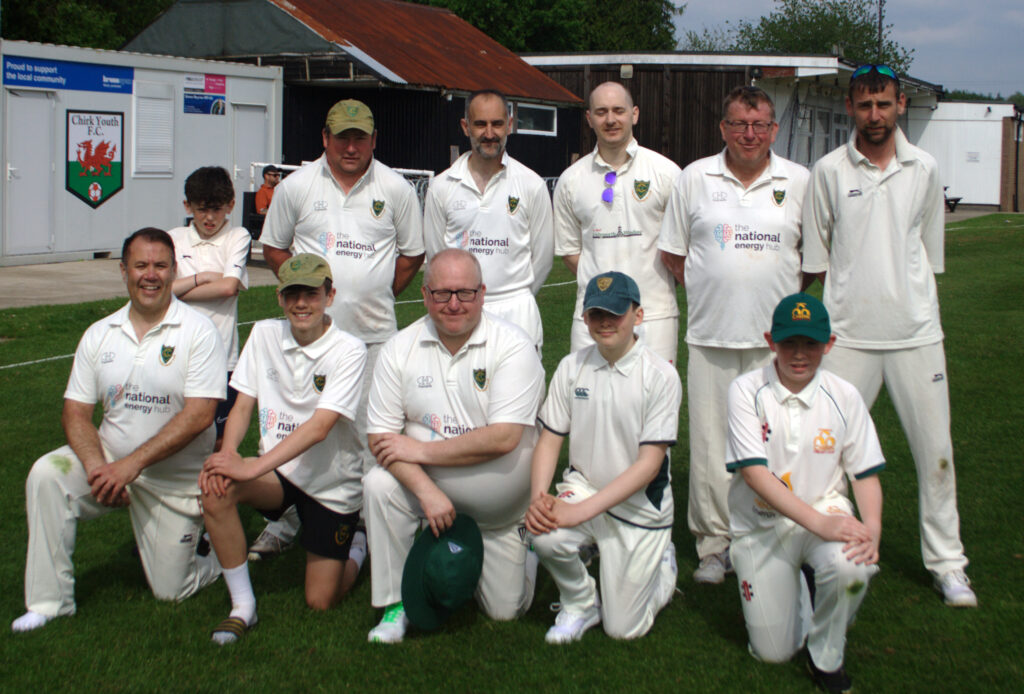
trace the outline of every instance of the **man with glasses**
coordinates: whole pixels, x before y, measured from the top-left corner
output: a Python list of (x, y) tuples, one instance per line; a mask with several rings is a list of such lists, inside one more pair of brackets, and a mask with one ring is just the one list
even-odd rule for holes
[(807, 169), (774, 154), (771, 149), (778, 130), (772, 99), (758, 87), (738, 86), (724, 100), (720, 131), (726, 146), (721, 153), (690, 163), (675, 182), (658, 239), (663, 261), (687, 292), (687, 392), (690, 457), (688, 523), (695, 538), (700, 565), (693, 574), (695, 582), (718, 584), (731, 569), (728, 497), (731, 476), (725, 469), (728, 385), (738, 376), (769, 363), (772, 354), (763, 340), (763, 326), (769, 324), (774, 308), (782, 298), (801, 290), (801, 209), (809, 175)]
[(264, 167), (262, 171), (263, 183), (256, 193), (254, 203), (258, 214), (266, 215), (270, 206), (275, 188), (281, 181), (281, 169), (272, 164)]
[(536, 418), (544, 393), (544, 371), (533, 344), (520, 329), (483, 311), (486, 291), (479, 262), (471, 252), (448, 248), (434, 256), (426, 270), (422, 292), (427, 315), (395, 335), (382, 348), (370, 389), (368, 427), (370, 448), (378, 463), (364, 476), (364, 506), (371, 557), (372, 605), (385, 609), (381, 622), (367, 635), (370, 642), (393, 643), (403, 640), (408, 624), (402, 602), (402, 569), (422, 519), (436, 537), (451, 526), (458, 511), (469, 515), (479, 524), (484, 546), (483, 571), (475, 594), (479, 605), (492, 619), (509, 620), (525, 613), (532, 601), (537, 562), (524, 543), (524, 515), (529, 503), (531, 454), (537, 438)]
[(864, 65), (853, 72), (845, 105), (856, 129), (849, 142), (819, 160), (813, 168), (804, 213), (804, 272), (819, 273), (824, 283), (824, 298), (837, 340), (824, 366), (855, 385), (867, 403), (873, 403), (884, 381), (905, 431), (918, 475), (922, 558), (947, 606), (976, 607), (977, 599), (963, 568), (968, 564), (960, 537), (950, 425), (950, 412), (943, 340), (934, 274), (944, 271), (944, 223), (942, 187), (934, 157), (909, 143), (896, 122), (907, 106), (897, 74), (886, 65)]
[(543, 343), (543, 327), (535, 296), (543, 284), (552, 266), (553, 250), (551, 199), (545, 182), (534, 172), (507, 154), (506, 147), (511, 121), (505, 96), (495, 90), (480, 90), (467, 97), (465, 115), (461, 122), (462, 130), (470, 140), (471, 150), (463, 155), (447, 170), (432, 179), (425, 199), (424, 234), (428, 258), (447, 247), (467, 249), (480, 261), (488, 288), (486, 309), (490, 312), (523, 328), (530, 336), (539, 350)]
[(659, 259), (657, 239), (672, 184), (680, 169), (673, 161), (640, 145), (633, 136), (633, 126), (638, 122), (639, 110), (627, 89), (617, 82), (606, 82), (596, 87), (589, 96), (586, 118), (597, 139), (597, 148), (564, 171), (556, 187), (553, 200), (555, 251), (577, 277), (578, 291), (571, 332), (571, 352), (593, 344), (582, 316), (582, 302), (589, 280), (604, 271), (620, 271), (636, 279), (644, 299), (645, 319), (642, 328), (648, 347), (672, 364), (676, 362), (678, 339), (678, 308), (673, 277)]

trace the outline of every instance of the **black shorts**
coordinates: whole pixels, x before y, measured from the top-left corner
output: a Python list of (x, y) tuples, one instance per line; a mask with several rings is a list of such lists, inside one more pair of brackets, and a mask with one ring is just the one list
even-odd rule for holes
[[(215, 413), (215, 423), (217, 439), (222, 439), (227, 418), (237, 398), (238, 392), (229, 385), (226, 391), (226, 399), (219, 401)], [(233, 372), (229, 372), (227, 376), (229, 382)]]
[(261, 514), (270, 520), (278, 520), (291, 505), (295, 506), (302, 525), (298, 543), (309, 552), (324, 557), (343, 561), (348, 559), (352, 539), (356, 529), (359, 512), (343, 514), (332, 511), (297, 487), (275, 470), (275, 474), (283, 488), (283, 499), (280, 508), (269, 510), (260, 510)]

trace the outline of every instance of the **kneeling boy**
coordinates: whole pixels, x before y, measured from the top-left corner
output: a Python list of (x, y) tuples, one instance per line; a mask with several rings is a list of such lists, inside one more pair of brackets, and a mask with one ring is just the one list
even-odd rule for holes
[[(227, 422), (222, 450), (207, 459), (200, 477), (205, 522), (233, 601), (231, 613), (213, 632), (213, 640), (220, 644), (232, 643), (257, 622), (256, 607), (246, 561), (246, 543), (236, 504), (247, 503), (273, 519), (294, 503), (304, 527), (301, 543), (307, 550), (305, 597), (310, 608), (324, 610), (336, 603), (353, 585), (365, 554), (365, 535), (355, 529), (362, 502), (361, 482), (362, 464), (352, 422), (359, 399), (366, 349), (360, 341), (335, 327), (324, 313), (335, 297), (328, 263), (318, 255), (300, 254), (286, 261), (279, 270), (278, 300), (288, 320), (263, 320), (254, 325), (231, 381), (239, 394)], [(261, 456), (243, 459), (237, 451), (258, 405)]]
[[(877, 436), (865, 404), (854, 386), (818, 366), (834, 342), (827, 313), (820, 301), (803, 293), (785, 297), (774, 310), (772, 329), (764, 336), (774, 355), (773, 363), (737, 378), (730, 386), (728, 401), (727, 469), (735, 473), (729, 493), (732, 562), (736, 571), (751, 654), (764, 661), (779, 662), (792, 658), (804, 639), (800, 616), (801, 566), (809, 566), (813, 613), (806, 639), (811, 675), (825, 691), (846, 692), (852, 686), (843, 666), (846, 629), (865, 596), (867, 582), (877, 571), (883, 495), (877, 474), (885, 466)], [(863, 522), (856, 520), (846, 492), (848, 475)]]
[[(677, 570), (671, 536), (673, 509), (667, 448), (675, 444), (682, 389), (677, 371), (633, 333), (643, 319), (639, 290), (633, 279), (616, 271), (596, 275), (585, 289), (583, 316), (595, 344), (564, 357), (552, 379), (548, 395), (539, 417), (543, 427), (532, 461), (531, 505), (526, 515), (527, 529), (534, 534), (534, 549), (559, 588), (561, 609), (545, 640), (555, 644), (579, 640), (585, 631), (603, 619), (605, 631), (614, 638), (636, 638), (648, 633), (656, 615), (670, 600), (675, 589)], [(579, 554), (580, 546), (596, 542), (600, 553), (601, 597)], [(548, 493), (564, 437), (570, 436), (569, 463), (555, 497)]]

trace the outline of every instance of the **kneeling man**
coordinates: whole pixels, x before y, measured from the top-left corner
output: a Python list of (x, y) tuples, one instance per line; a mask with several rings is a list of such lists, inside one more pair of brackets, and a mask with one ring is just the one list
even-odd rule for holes
[[(172, 295), (176, 269), (173, 241), (165, 231), (144, 227), (124, 241), (120, 266), (130, 300), (122, 309), (90, 326), (78, 344), (65, 396), (62, 421), (68, 444), (39, 458), (32, 467), (25, 486), (29, 536), (25, 578), (26, 613), (11, 624), (15, 632), (39, 629), (53, 617), (73, 615), (76, 611), (72, 558), (78, 521), (94, 518), (127, 505), (145, 576), (157, 599), (181, 601), (212, 581), (221, 573), (215, 558), (196, 555), (202, 520), (196, 482), (204, 458), (212, 452), (216, 435), (213, 420), (217, 402), (225, 397), (226, 351), (211, 321)], [(92, 422), (96, 402), (102, 402), (103, 418), (98, 430)]]
[(544, 392), (544, 371), (532, 341), (520, 328), (482, 312), (485, 292), (479, 262), (469, 252), (447, 248), (434, 256), (425, 274), (422, 292), (428, 314), (390, 339), (382, 349), (369, 392), (369, 445), (378, 463), (363, 478), (371, 563), (372, 604), (386, 609), (382, 621), (369, 634), (369, 641), (391, 643), (402, 641), (408, 624), (401, 600), (402, 570), (421, 518), (429, 522), (429, 531), (438, 535), (452, 525), (457, 512), (469, 514), (480, 526), (484, 549), (483, 570), (476, 593), (477, 602), (491, 618), (509, 620), (524, 613), (532, 601), (536, 563), (528, 571), (523, 517), (529, 501), (530, 457), (536, 438), (536, 417)]

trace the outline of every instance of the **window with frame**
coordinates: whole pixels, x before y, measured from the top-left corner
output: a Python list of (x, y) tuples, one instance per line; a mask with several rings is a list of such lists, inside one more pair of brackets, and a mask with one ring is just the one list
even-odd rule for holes
[(551, 136), (557, 136), (557, 109), (552, 106), (515, 102), (514, 107), (514, 132), (520, 134)]
[(173, 173), (174, 117), (174, 91), (170, 84), (136, 82), (133, 96), (132, 161), (132, 175), (136, 177), (171, 177)]

